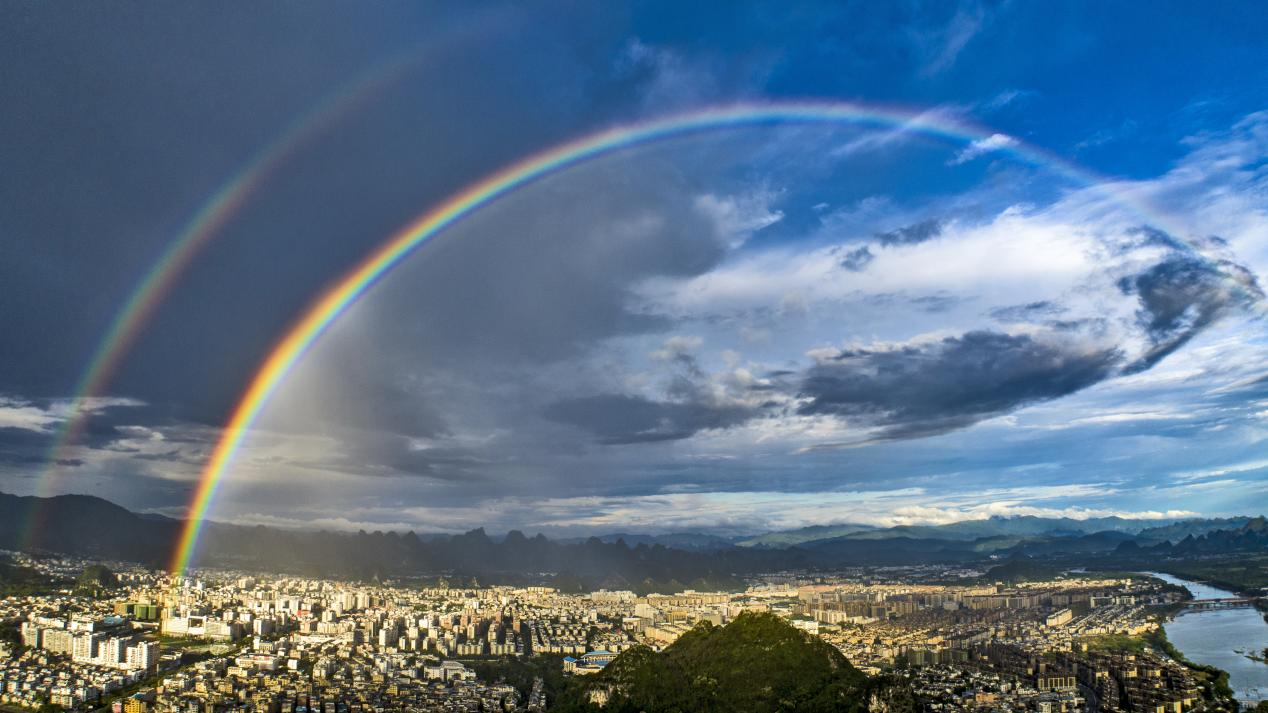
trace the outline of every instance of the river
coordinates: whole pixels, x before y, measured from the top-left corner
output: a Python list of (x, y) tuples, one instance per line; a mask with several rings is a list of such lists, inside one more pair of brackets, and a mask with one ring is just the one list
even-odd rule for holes
[[(1229, 609), (1184, 611), (1163, 626), (1170, 642), (1193, 662), (1214, 666), (1228, 672), (1230, 685), (1238, 699), (1244, 701), (1268, 700), (1268, 664), (1247, 658), (1244, 654), (1263, 655), (1264, 648), (1268, 646), (1268, 625), (1260, 612), (1252, 607), (1242, 607)], [(1202, 583), (1185, 580), (1167, 574), (1147, 573), (1152, 576), (1170, 583), (1184, 586), (1197, 599), (1237, 597), (1236, 593)]]

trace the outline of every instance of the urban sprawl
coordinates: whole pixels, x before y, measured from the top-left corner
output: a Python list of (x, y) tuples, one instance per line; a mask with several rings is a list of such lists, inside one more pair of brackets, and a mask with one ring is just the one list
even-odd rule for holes
[[(540, 678), (527, 688), (477, 676), (478, 661), (551, 655), (567, 676), (598, 672), (621, 652), (639, 644), (662, 650), (701, 620), (723, 625), (744, 611), (771, 612), (836, 646), (853, 664), (870, 674), (894, 670), (906, 677), (928, 710), (1103, 711), (1185, 711), (1202, 706), (1202, 689), (1192, 670), (1149, 647), (1138, 650), (1104, 645), (1108, 641), (1147, 634), (1158, 626), (1159, 612), (1180, 602), (1181, 592), (1147, 577), (1085, 575), (1009, 587), (998, 584), (963, 586), (927, 583), (966, 573), (927, 568), (851, 571), (832, 576), (779, 573), (754, 578), (744, 592), (696, 592), (641, 596), (628, 591), (562, 592), (550, 587), (428, 587), (401, 582), (355, 583), (221, 571), (200, 571), (180, 578), (115, 563), (119, 585), (103, 594), (70, 590), (55, 596), (7, 597), (0, 606), (0, 617), (20, 628), (20, 642), (0, 649), (0, 703), (9, 710), (53, 705), (72, 710), (298, 713), (356, 713), (368, 711), (544, 711), (546, 703)], [(13, 553), (14, 560), (52, 575), (73, 575), (87, 563), (68, 559), (32, 559)]]

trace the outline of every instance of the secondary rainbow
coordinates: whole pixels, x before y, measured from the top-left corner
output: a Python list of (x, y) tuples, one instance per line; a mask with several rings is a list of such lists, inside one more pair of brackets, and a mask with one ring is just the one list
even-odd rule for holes
[[(330, 129), (356, 109), (365, 105), (383, 89), (399, 79), (421, 56), (416, 48), (379, 65), (342, 86), (289, 123), (284, 130), (223, 183), (186, 222), (132, 291), (107, 328), (75, 387), (67, 415), (55, 433), (35, 484), (35, 495), (45, 496), (49, 493), (54, 473), (63, 464), (68, 447), (78, 440), (93, 408), (93, 400), (102, 394), (105, 386), (148, 322), (194, 259), (241, 211), (260, 190), (299, 150)], [(38, 509), (33, 506), (22, 534), (23, 543), (29, 543), (40, 526)]]
[[(792, 124), (839, 124), (898, 128), (903, 131), (961, 142), (982, 141), (995, 133), (934, 114), (851, 103), (787, 102), (783, 103), (743, 103), (703, 109), (607, 129), (562, 144), (509, 165), (451, 197), (400, 230), (318, 297), (278, 342), (246, 388), (199, 479), (171, 565), (173, 574), (185, 573), (195, 553), (203, 521), (231, 461), (266, 402), (296, 362), (339, 315), (404, 258), (449, 227), (485, 205), (528, 184), (582, 162), (625, 149), (665, 139), (721, 129)], [(1029, 163), (1041, 165), (1084, 186), (1104, 185), (1099, 178), (1037, 148), (1013, 141), (1003, 150)], [(1149, 222), (1160, 223), (1150, 209), (1135, 207)]]

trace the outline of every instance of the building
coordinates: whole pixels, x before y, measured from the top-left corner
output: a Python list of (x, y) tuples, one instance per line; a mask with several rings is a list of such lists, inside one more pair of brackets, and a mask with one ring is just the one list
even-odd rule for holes
[(160, 647), (158, 643), (145, 641), (126, 648), (125, 656), (126, 665), (130, 669), (154, 670), (157, 666), (160, 654)]
[(604, 650), (599, 650), (586, 653), (577, 659), (570, 656), (563, 658), (563, 669), (565, 673), (588, 674), (599, 672), (618, 656), (617, 654)]
[(1048, 628), (1062, 626), (1073, 620), (1073, 612), (1068, 608), (1064, 608), (1047, 616), (1044, 622)]

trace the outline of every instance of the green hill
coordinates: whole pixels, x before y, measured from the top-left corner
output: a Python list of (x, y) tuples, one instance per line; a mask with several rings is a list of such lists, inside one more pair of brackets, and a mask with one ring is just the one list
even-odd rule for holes
[(796, 629), (773, 614), (744, 613), (723, 628), (702, 622), (659, 654), (643, 646), (625, 652), (598, 674), (573, 680), (550, 710), (572, 712), (603, 710), (607, 713), (696, 713), (804, 711), (808, 712), (851, 711), (914, 711), (917, 707), (909, 689), (885, 679), (868, 679), (830, 644)]

